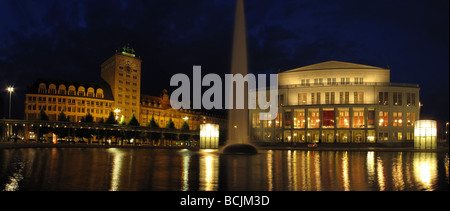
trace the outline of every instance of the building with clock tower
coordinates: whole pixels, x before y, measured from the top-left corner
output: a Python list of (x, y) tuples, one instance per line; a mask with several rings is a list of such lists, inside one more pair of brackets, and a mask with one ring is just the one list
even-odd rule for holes
[(141, 66), (142, 60), (134, 55), (134, 50), (128, 45), (122, 48), (122, 52), (117, 52), (111, 57), (104, 62), (101, 66), (101, 77), (109, 84), (114, 100), (114, 109), (118, 114), (120, 111), (120, 116), (124, 116), (124, 120), (129, 120), (134, 112), (137, 119), (140, 115), (141, 73)]
[(169, 94), (165, 89), (160, 96), (152, 96), (141, 93), (141, 58), (136, 56), (134, 49), (126, 45), (101, 64), (101, 76), (102, 80), (99, 82), (90, 82), (76, 81), (61, 79), (39, 79), (29, 87), (26, 94), (25, 107), (25, 120), (38, 120), (40, 111), (44, 111), (50, 121), (58, 121), (59, 114), (63, 113), (70, 122), (83, 122), (83, 120), (89, 113), (93, 118), (93, 122), (101, 122), (106, 120), (112, 111), (115, 115), (117, 120), (120, 122), (122, 118), (127, 123), (134, 114), (141, 126), (147, 126), (153, 119), (160, 127), (164, 128), (171, 120), (177, 129), (181, 128), (185, 121), (191, 130), (198, 130), (201, 123), (209, 123), (220, 124), (221, 128), (226, 128), (226, 120), (223, 115), (199, 110), (176, 110), (171, 107), (169, 99)]

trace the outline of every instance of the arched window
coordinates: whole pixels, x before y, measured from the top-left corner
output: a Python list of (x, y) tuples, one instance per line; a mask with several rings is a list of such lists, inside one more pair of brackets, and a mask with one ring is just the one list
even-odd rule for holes
[(66, 93), (66, 86), (62, 84), (61, 84), (58, 89), (59, 96), (60, 95), (65, 95)]
[(57, 93), (56, 90), (56, 85), (54, 84), (50, 84), (49, 87), (49, 94), (56, 94)]
[(87, 91), (87, 97), (92, 97), (93, 99), (94, 95), (94, 89), (91, 87), (89, 87)]
[(103, 90), (99, 88), (98, 90), (97, 88), (97, 92), (96, 97), (99, 98), (104, 98)]
[(78, 89), (78, 96), (85, 96), (85, 88), (82, 86), (81, 85)]
[(74, 96), (76, 95), (76, 90), (75, 86), (71, 85), (70, 87), (69, 85), (69, 89), (68, 94)]
[(46, 93), (46, 84), (45, 83), (41, 83), (39, 86), (38, 93)]

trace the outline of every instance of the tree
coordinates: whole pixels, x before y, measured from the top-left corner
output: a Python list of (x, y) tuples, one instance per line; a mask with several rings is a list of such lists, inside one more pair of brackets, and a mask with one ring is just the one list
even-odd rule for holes
[(105, 124), (118, 124), (117, 120), (116, 120), (113, 112), (110, 112), (109, 116), (105, 122)]
[(132, 126), (140, 126), (140, 124), (135, 116), (134, 112), (131, 117), (131, 118), (127, 124), (127, 125)]
[[(53, 133), (54, 133), (59, 137), (67, 137), (69, 134), (68, 128), (58, 127), (53, 129)], [(62, 110), (61, 112), (58, 116), (57, 121), (62, 122), (67, 122), (69, 121), (67, 117), (66, 116)]]
[[(161, 139), (161, 135), (163, 135), (159, 132), (151, 132), (147, 134), (149, 139), (153, 141), (159, 141), (157, 140)], [(154, 119), (154, 117), (153, 115), (148, 125), (146, 126), (152, 129), (156, 129), (160, 128), (159, 126)]]
[[(185, 120), (181, 128), (182, 133), (183, 132), (188, 132), (190, 129), (188, 124)], [(180, 136), (180, 140), (181, 139), (186, 141), (191, 138), (191, 135), (187, 134), (181, 134)]]
[[(164, 135), (164, 139), (171, 140), (175, 140), (177, 138), (177, 134), (176, 134), (169, 132), (167, 133), (162, 134)], [(171, 117), (166, 125), (166, 129), (173, 130), (175, 129), (175, 125), (172, 120)]]
[(68, 119), (63, 111), (61, 111), (61, 112), (58, 116), (57, 122), (58, 121), (63, 122), (67, 122), (68, 120)]
[(83, 119), (82, 117), (82, 122), (91, 123), (93, 123), (93, 117), (89, 112)]
[[(40, 141), (41, 141), (41, 137), (42, 139), (44, 135), (50, 132), (50, 129), (47, 127), (43, 127), (43, 126), (39, 124), (34, 126), (34, 130), (37, 135), (37, 140)], [(38, 121), (49, 121), (49, 119), (47, 115), (44, 110), (45, 109), (41, 109), (41, 110), (38, 116)]]
[(161, 128), (159, 126), (154, 119), (154, 117), (153, 115), (148, 125), (147, 126), (151, 128)]
[[(135, 114), (133, 113), (130, 119), (126, 124), (128, 126), (132, 126), (136, 127), (140, 126), (140, 124), (135, 116)], [(126, 136), (130, 139), (136, 139), (140, 137), (140, 132), (136, 131), (132, 130), (134, 131), (128, 131), (126, 132)], [(136, 144), (136, 141), (134, 141), (133, 144)]]
[(38, 120), (41, 121), (49, 121), (49, 119), (47, 115), (44, 110), (45, 109), (41, 109), (41, 110), (38, 116)]
[(182, 131), (189, 131), (190, 130), (189, 126), (185, 120), (181, 128)]
[(172, 120), (172, 119), (171, 117), (166, 125), (166, 128), (169, 129), (175, 129), (175, 125)]

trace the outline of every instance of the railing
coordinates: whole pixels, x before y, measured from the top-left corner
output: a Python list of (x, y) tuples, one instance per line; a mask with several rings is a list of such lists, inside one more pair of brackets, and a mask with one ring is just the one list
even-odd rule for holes
[(35, 126), (51, 128), (64, 128), (81, 129), (104, 130), (128, 131), (141, 132), (153, 132), (168, 133), (177, 134), (196, 135), (200, 134), (198, 130), (193, 130), (185, 131), (178, 129), (155, 128), (151, 128), (143, 126), (132, 126), (113, 124), (90, 123), (68, 122), (48, 121), (26, 120), (16, 120), (0, 119), (0, 127), (11, 125), (16, 126)]
[(366, 82), (362, 83), (350, 82), (346, 82), (344, 83), (333, 83), (329, 84), (327, 83), (317, 84), (311, 83), (313, 84), (299, 84), (285, 85), (281, 85), (278, 87), (282, 89), (291, 88), (295, 88), (314, 87), (324, 87), (343, 86), (387, 86), (404, 87), (419, 88), (419, 84), (396, 83), (382, 82)]

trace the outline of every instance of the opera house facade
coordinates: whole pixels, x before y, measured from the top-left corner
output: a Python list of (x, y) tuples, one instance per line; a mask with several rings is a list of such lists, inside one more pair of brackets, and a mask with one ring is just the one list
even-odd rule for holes
[(269, 142), (318, 143), (387, 143), (414, 142), (414, 122), (419, 119), (420, 112), (419, 91), (419, 85), (413, 84), (390, 83), (390, 69), (337, 61), (329, 61), (279, 73), (279, 113), (274, 121), (259, 121), (259, 110), (250, 110), (250, 129), (251, 139)]

